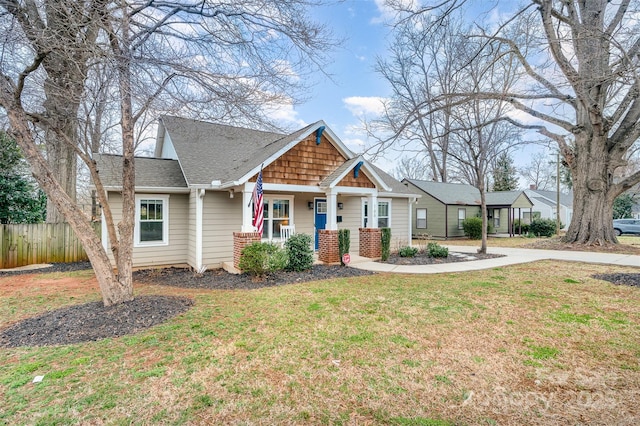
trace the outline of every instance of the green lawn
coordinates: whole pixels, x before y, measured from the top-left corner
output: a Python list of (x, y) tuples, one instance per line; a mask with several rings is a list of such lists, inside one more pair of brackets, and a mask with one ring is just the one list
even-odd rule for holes
[[(197, 303), (190, 311), (142, 334), (84, 344), (58, 347), (0, 349), (0, 424), (395, 424), (399, 425), (556, 424), (631, 424), (640, 422), (640, 288), (613, 285), (590, 277), (593, 273), (612, 272), (612, 267), (548, 261), (476, 272), (422, 276), (382, 275), (299, 284), (251, 291), (217, 291), (185, 290), (156, 286), (138, 286), (137, 294), (173, 294), (193, 297)], [(59, 276), (32, 281), (17, 289), (9, 278), (0, 278), (0, 327), (39, 311), (100, 299), (93, 284), (74, 287), (55, 286)], [(74, 279), (88, 281), (90, 273), (75, 274)], [(36, 375), (45, 375), (42, 384), (30, 383)], [(615, 269), (640, 273), (640, 269)]]

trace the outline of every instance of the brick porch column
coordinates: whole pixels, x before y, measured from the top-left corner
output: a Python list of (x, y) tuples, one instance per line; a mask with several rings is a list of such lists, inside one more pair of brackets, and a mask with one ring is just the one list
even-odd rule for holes
[(378, 259), (376, 258), (381, 258), (381, 228), (359, 228), (359, 255), (364, 257)]
[(328, 230), (318, 230), (319, 245), (318, 254), (319, 260), (326, 263), (339, 263), (340, 261), (338, 238), (338, 230)]
[(246, 246), (254, 242), (261, 242), (261, 234), (254, 232), (234, 232), (233, 235), (234, 242), (233, 259), (233, 263), (235, 268), (239, 269), (239, 263), (241, 255), (242, 249)]

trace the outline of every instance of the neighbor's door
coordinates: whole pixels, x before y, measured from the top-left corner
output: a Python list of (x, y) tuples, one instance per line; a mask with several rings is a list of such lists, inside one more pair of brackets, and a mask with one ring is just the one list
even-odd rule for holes
[(319, 239), (318, 230), (326, 228), (327, 216), (327, 204), (326, 199), (319, 199), (315, 198), (315, 216), (314, 220), (315, 226), (315, 250), (318, 250), (319, 246)]

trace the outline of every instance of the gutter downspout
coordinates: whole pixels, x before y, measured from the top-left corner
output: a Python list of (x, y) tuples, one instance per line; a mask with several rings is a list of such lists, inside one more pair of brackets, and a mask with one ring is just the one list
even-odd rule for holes
[(207, 268), (203, 264), (203, 200), (206, 193), (205, 189), (196, 189), (195, 207), (196, 211), (196, 215), (195, 220), (196, 220), (195, 251), (195, 268), (197, 273), (202, 273)]

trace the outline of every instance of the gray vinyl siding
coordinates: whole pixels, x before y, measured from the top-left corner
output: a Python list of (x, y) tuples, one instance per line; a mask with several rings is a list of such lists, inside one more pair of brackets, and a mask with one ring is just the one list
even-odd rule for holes
[(393, 250), (405, 246), (410, 245), (409, 224), (409, 208), (410, 204), (408, 199), (399, 198), (391, 199), (391, 224), (392, 246)]
[(309, 235), (312, 237), (312, 243), (313, 245), (314, 231), (314, 209), (309, 209), (308, 203), (314, 201), (314, 194), (295, 194), (293, 210), (294, 221), (293, 223), (296, 228), (296, 233), (301, 233)]
[[(223, 262), (231, 262), (233, 259), (233, 233), (242, 231), (242, 198), (241, 194), (237, 194), (234, 198), (230, 198), (228, 191), (220, 192), (207, 191), (203, 201), (203, 233), (202, 237), (203, 257), (203, 264), (209, 269), (220, 268)], [(195, 212), (192, 221), (195, 221)]]
[[(133, 248), (133, 267), (139, 267), (186, 264), (189, 240), (188, 233), (188, 212), (189, 196), (186, 194), (171, 194), (169, 197), (169, 244), (164, 246), (136, 247)], [(120, 193), (111, 192), (109, 195), (109, 204), (112, 210), (114, 222), (117, 223), (122, 219), (122, 197)], [(116, 264), (110, 250), (106, 250), (113, 264)]]
[(362, 226), (362, 208), (363, 202), (360, 196), (347, 197), (343, 196), (338, 196), (338, 202), (343, 202), (343, 209), (337, 211), (338, 216), (342, 216), (342, 222), (338, 223), (338, 229), (350, 229), (350, 248), (349, 252), (352, 254), (359, 254), (359, 230)]

